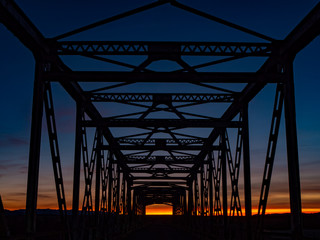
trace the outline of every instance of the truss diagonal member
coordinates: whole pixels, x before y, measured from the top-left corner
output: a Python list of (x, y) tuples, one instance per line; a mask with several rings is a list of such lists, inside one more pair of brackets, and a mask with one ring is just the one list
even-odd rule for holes
[(52, 39), (57, 40), (64, 38), (80, 33), (87, 30), (92, 29), (105, 24), (133, 15), (156, 7), (164, 4), (168, 2), (169, 1), (156, 1), (158, 2), (151, 3), (135, 9), (119, 14), (96, 22), (82, 27), (74, 30), (57, 36)]
[[(231, 197), (230, 213), (233, 217), (234, 216), (236, 210), (237, 216), (241, 215), (242, 217), (242, 213), (239, 194), (238, 185), (239, 170), (240, 164), (241, 151), (242, 141), (242, 129), (241, 126), (238, 130), (237, 141), (235, 159), (234, 163), (233, 163), (231, 150), (230, 148), (230, 144), (228, 136), (227, 131), (225, 132), (226, 148), (226, 153), (229, 170), (231, 181), (232, 190)], [(241, 121), (241, 115), (240, 117), (239, 121)]]
[(102, 185), (101, 196), (101, 210), (102, 212), (106, 212), (107, 210), (107, 195), (108, 177), (108, 170), (110, 161), (109, 160), (110, 151), (107, 152), (107, 156), (105, 160), (104, 153), (104, 151), (101, 151), (101, 181)]
[(176, 1), (171, 1), (171, 4), (176, 7), (178, 8), (197, 15), (211, 20), (219, 23), (224, 25), (249, 34), (271, 42), (275, 40), (275, 39), (272, 38), (262, 34), (246, 28), (230, 22), (217, 17), (201, 11), (185, 5), (180, 3)]
[(267, 205), (268, 195), (270, 186), (273, 167), (276, 150), (277, 143), (279, 130), (282, 111), (284, 99), (283, 88), (283, 84), (278, 84), (277, 86), (275, 99), (273, 112), (271, 126), (269, 136), (267, 151), (262, 183), (258, 211), (258, 234), (263, 228), (263, 221)]
[[(82, 54), (81, 56), (87, 57), (90, 58), (101, 61), (113, 64), (120, 66), (127, 67), (127, 68), (136, 69), (137, 67), (137, 66), (130, 64), (114, 60), (99, 56), (94, 55), (90, 55)], [(152, 72), (154, 71), (150, 70), (144, 68), (143, 70), (146, 71)]]
[(63, 180), (61, 162), (59, 149), (57, 132), (55, 118), (53, 102), (51, 87), (50, 83), (45, 83), (45, 96), (44, 101), (48, 132), (52, 161), (56, 190), (57, 197), (60, 215), (62, 220), (63, 226), (68, 234), (70, 234), (70, 230), (68, 221), (67, 210), (65, 195)]
[(221, 174), (221, 159), (222, 151), (220, 150), (219, 149), (217, 162), (216, 163), (215, 158), (213, 152), (208, 156), (212, 159), (210, 159), (212, 162), (212, 168), (214, 183), (214, 215), (219, 216), (221, 215), (221, 205), (220, 192)]
[[(94, 210), (93, 209), (92, 196), (92, 190), (91, 192), (92, 184), (92, 180), (94, 172), (94, 169), (95, 163), (97, 159), (97, 149), (98, 135), (96, 130), (95, 134), (92, 149), (90, 160), (90, 162), (89, 163), (88, 154), (88, 146), (86, 146), (83, 150), (87, 152), (83, 155), (87, 157), (83, 159), (83, 160), (85, 176), (85, 190), (84, 195), (83, 206), (82, 211), (86, 211), (85, 212)], [(87, 138), (86, 136), (86, 132), (84, 129), (83, 134), (83, 138), (85, 142)]]

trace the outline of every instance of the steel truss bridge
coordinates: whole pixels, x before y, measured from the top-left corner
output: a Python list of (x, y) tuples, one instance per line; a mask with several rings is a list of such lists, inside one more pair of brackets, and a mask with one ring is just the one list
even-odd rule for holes
[[(191, 218), (197, 216), (206, 216), (205, 221), (216, 217), (221, 230), (220, 239), (229, 239), (229, 226), (234, 216), (244, 216), (245, 239), (261, 238), (263, 231), (263, 225), (277, 144), (281, 115), (284, 107), (290, 198), (292, 238), (302, 239), (301, 198), (299, 172), (293, 73), (293, 62), (296, 54), (320, 34), (320, 3), (307, 15), (285, 39), (277, 40), (259, 33), (182, 4), (174, 0), (157, 1), (139, 8), (110, 17), (52, 38), (45, 38), (14, 2), (9, 0), (0, 0), (0, 20), (33, 54), (36, 62), (28, 175), (26, 215), (27, 219), (27, 238), (36, 239), (36, 213), (39, 171), (42, 119), (44, 114), (47, 123), (57, 197), (65, 239), (76, 239), (80, 228), (88, 230), (81, 236), (106, 239), (105, 231), (98, 231), (103, 219), (107, 219), (102, 229), (115, 227), (108, 222), (109, 218), (116, 216), (131, 219), (144, 214), (147, 205), (158, 203), (172, 205), (174, 215), (182, 215)], [(62, 39), (158, 6), (168, 4), (259, 38), (260, 42), (174, 42), (120, 41), (62, 41)], [(248, 104), (268, 84), (276, 85), (275, 99), (261, 188), (257, 224), (252, 225), (252, 216)], [(76, 121), (74, 158), (72, 216), (67, 214), (67, 209), (55, 116), (51, 86), (54, 82), (60, 84), (76, 103)], [(84, 57), (124, 67), (126, 71), (74, 71), (61, 60), (67, 55)], [(202, 68), (251, 57), (260, 57), (266, 60), (259, 69), (248, 72), (202, 72)], [(147, 92), (121, 91), (121, 88), (140, 83), (165, 84), (174, 83), (182, 85), (178, 92), (167, 92), (163, 87)], [(154, 71), (148, 65), (161, 60), (176, 62), (181, 68), (174, 71)], [(113, 56), (142, 56), (146, 59), (137, 65), (112, 59)], [(212, 60), (192, 66), (184, 57), (220, 57)], [(136, 109), (118, 114), (106, 113), (109, 104), (116, 104), (124, 109)], [(203, 106), (218, 107), (223, 110), (221, 114), (201, 111)], [(81, 218), (91, 219), (93, 234), (87, 225), (81, 225)], [(238, 187), (241, 180), (244, 186), (244, 199)], [(100, 86), (91, 89), (85, 84), (94, 82)], [(180, 91), (187, 85), (192, 85), (194, 90)], [(80, 187), (84, 183), (84, 195), (80, 197)], [(84, 182), (80, 181), (80, 174), (84, 174)], [(201, 87), (207, 91), (196, 92)], [(234, 144), (230, 140), (233, 133)], [(188, 111), (192, 108), (200, 111)]]

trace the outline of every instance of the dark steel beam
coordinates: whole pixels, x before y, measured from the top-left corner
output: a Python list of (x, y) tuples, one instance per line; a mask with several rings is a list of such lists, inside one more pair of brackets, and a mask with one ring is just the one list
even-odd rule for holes
[(192, 93), (188, 94), (178, 93), (163, 94), (153, 93), (87, 93), (87, 95), (91, 101), (96, 102), (124, 102), (122, 103), (131, 102), (151, 102), (162, 103), (160, 102), (167, 103), (177, 102), (200, 103), (224, 102), (233, 102), (236, 97), (236, 94), (209, 94), (211, 93), (204, 94), (198, 93), (200, 94)]
[(320, 27), (319, 29), (320, 21), (320, 3), (318, 3), (310, 12), (293, 30), (286, 38), (281, 49), (280, 54), (285, 55), (287, 54), (291, 56), (290, 57), (294, 58), (296, 54), (302, 50), (304, 48), (318, 36), (319, 36), (320, 32)]
[(190, 145), (201, 145), (204, 143), (205, 139), (206, 138), (178, 138), (174, 139), (170, 138), (152, 138), (148, 139), (144, 138), (116, 138), (117, 142), (120, 144), (124, 144), (141, 145), (156, 144), (157, 141), (160, 141), (166, 144), (167, 145), (171, 145), (176, 144), (185, 146)]
[(45, 55), (50, 53), (51, 49), (46, 43), (45, 39), (38, 29), (35, 26), (24, 13), (14, 1), (6, 0), (0, 0), (0, 20), (8, 30), (12, 32), (33, 54), (37, 58)]
[(26, 208), (26, 218), (27, 236), (31, 239), (33, 239), (33, 235), (36, 231), (36, 214), (38, 191), (39, 172), (40, 156), (41, 134), (42, 126), (44, 94), (45, 90), (45, 86), (42, 80), (43, 64), (38, 62), (36, 62), (34, 87), (33, 94), (32, 116), (29, 155), (28, 170), (27, 185)]
[(195, 156), (158, 156), (152, 155), (154, 156), (140, 155), (133, 155), (125, 158), (128, 164), (141, 163), (145, 162), (150, 163), (154, 163), (152, 162), (158, 163), (158, 162), (162, 163), (164, 162), (171, 163), (184, 163), (188, 164), (193, 163), (194, 159), (195, 161)]
[[(165, 186), (172, 188), (175, 188), (184, 189), (184, 187), (176, 184), (184, 184), (187, 182), (181, 182), (171, 181), (173, 182), (167, 181), (148, 181), (136, 181), (133, 183), (134, 185), (139, 184), (146, 185), (148, 188), (148, 190), (153, 190), (156, 188), (149, 188), (150, 187), (158, 186), (156, 187)], [(144, 186), (133, 186), (136, 188), (142, 187), (143, 188)]]
[[(189, 179), (186, 177), (177, 177), (171, 176), (173, 177), (169, 176), (153, 176), (149, 177), (141, 176), (135, 176), (131, 178), (134, 182), (134, 184), (137, 184), (136, 180), (151, 180), (149, 181), (161, 180), (159, 181), (164, 180), (168, 181), (171, 180), (181, 180), (186, 181)], [(173, 182), (176, 183), (181, 183), (181, 182)], [(182, 182), (182, 184), (183, 183), (185, 182)]]
[[(81, 120), (83, 112), (83, 108), (77, 104), (76, 111), (76, 119), (75, 138), (75, 142), (74, 163), (74, 167), (73, 186), (72, 215), (72, 219), (73, 223), (75, 223), (77, 218), (79, 209), (79, 202), (80, 182), (81, 158), (81, 141), (82, 135), (81, 130)], [(74, 230), (74, 234), (76, 234), (76, 228), (75, 224), (73, 226)]]
[(141, 82), (165, 82), (188, 83), (197, 83), (201, 82), (206, 83), (250, 83), (259, 82), (259, 78), (263, 76), (265, 83), (275, 83), (281, 81), (282, 74), (271, 74), (265, 73), (261, 74), (253, 72), (129, 72), (95, 71), (72, 71), (68, 72), (47, 72), (44, 77), (46, 81), (52, 81), (67, 82), (71, 81), (80, 82), (134, 82), (132, 83)]
[(149, 4), (145, 5), (135, 9), (110, 17), (96, 22), (79, 28), (66, 33), (59, 35), (52, 39), (55, 39), (56, 40), (68, 37), (97, 27), (123, 18), (136, 14), (140, 12), (147, 11), (145, 10), (151, 9), (169, 2), (169, 0), (162, 0)]
[[(52, 47), (40, 32), (17, 5), (12, 1), (4, 0), (0, 0), (0, 10), (1, 22), (32, 52), (36, 59), (45, 58), (48, 64), (47, 69), (54, 69), (61, 73), (72, 72), (61, 60), (58, 56), (52, 54), (51, 49)], [(102, 117), (98, 111), (85, 95), (82, 89), (78, 83), (70, 81), (71, 82), (60, 82), (62, 86), (73, 99), (79, 104), (85, 107), (85, 111), (89, 117), (95, 121), (101, 121)], [(110, 130), (106, 128), (104, 128), (103, 134), (110, 145), (117, 145)], [(123, 169), (127, 168), (120, 160), (124, 158), (120, 151), (114, 151), (116, 156)]]
[[(199, 145), (197, 146), (189, 146), (167, 145), (161, 146), (153, 145), (139, 145), (135, 146), (131, 145), (119, 145), (117, 148), (117, 149), (122, 150), (144, 150), (155, 151), (162, 150), (166, 151), (181, 150), (198, 151), (203, 149), (204, 147)], [(101, 149), (106, 150), (113, 150), (116, 148), (106, 145), (105, 145), (101, 147)], [(211, 146), (206, 150), (218, 150), (221, 148), (218, 146)]]
[(180, 173), (190, 173), (190, 169), (186, 168), (156, 168), (140, 167), (136, 167), (134, 168), (130, 168), (130, 173), (143, 173), (152, 174), (163, 173), (167, 174)]
[(274, 41), (274, 39), (265, 35), (262, 34), (249, 29), (233, 23), (217, 17), (199, 10), (193, 8), (186, 5), (180, 3), (175, 0), (172, 0), (171, 3), (174, 6), (178, 8), (189, 12), (208, 19), (224, 25), (235, 29), (249, 34), (253, 36), (255, 36), (268, 41)]
[(244, 184), (245, 206), (246, 229), (246, 234), (247, 240), (251, 240), (252, 238), (252, 206), (251, 185), (251, 180), (250, 159), (250, 154), (249, 133), (249, 128), (248, 109), (248, 105), (245, 105), (242, 110), (242, 114), (244, 125), (242, 130), (243, 132), (243, 164)]
[[(277, 45), (274, 51), (278, 53), (271, 56), (262, 66), (259, 70), (258, 73), (262, 74), (256, 82), (250, 83), (244, 88), (235, 102), (231, 104), (229, 108), (225, 112), (221, 118), (227, 120), (232, 120), (240, 111), (243, 105), (247, 104), (261, 91), (268, 82), (270, 80), (268, 74), (264, 75), (264, 73), (273, 73), (277, 72), (277, 66), (282, 60), (286, 56), (291, 56), (295, 54), (294, 47), (297, 42), (297, 46), (299, 46), (299, 43), (305, 43), (301, 46), (305, 47), (308, 41), (309, 43), (320, 34), (310, 34), (308, 37), (307, 42), (304, 42), (303, 37), (300, 33), (307, 32), (313, 33), (318, 31), (319, 29), (317, 24), (320, 13), (320, 2), (307, 16), (302, 22), (303, 23), (297, 25), (294, 29), (285, 39), (281, 41), (277, 41)], [(212, 144), (217, 138), (220, 134), (215, 130), (213, 130), (208, 138), (206, 144)], [(205, 157), (207, 153), (206, 151), (201, 151), (198, 155), (198, 164), (195, 164), (194, 169), (199, 167), (199, 165)]]
[(246, 56), (259, 56), (264, 57), (269, 56), (272, 52), (272, 44), (268, 43), (232, 42), (155, 42), (133, 41), (64, 41), (55, 43), (56, 51), (57, 55), (83, 55), (87, 56), (104, 55), (153, 55), (171, 58), (174, 56), (181, 56), (185, 55), (190, 56), (230, 56), (234, 57), (239, 56), (245, 57)]
[[(188, 127), (193, 128), (205, 128), (220, 127), (237, 128), (243, 125), (238, 121), (223, 121), (219, 119), (215, 120), (201, 119), (108, 119), (104, 118), (102, 122), (96, 123), (96, 121), (88, 120), (84, 122), (84, 125), (88, 127), (104, 126), (105, 127), (163, 127), (175, 127), (184, 128)], [(119, 145), (110, 147), (117, 149)], [(210, 149), (210, 146), (207, 146), (207, 149)]]
[(289, 185), (290, 198), (291, 218), (291, 223), (292, 231), (293, 238), (297, 240), (303, 238), (302, 228), (303, 228), (302, 222), (301, 201), (300, 173), (299, 168), (298, 142), (297, 139), (296, 118), (295, 105), (294, 86), (293, 75), (293, 63), (289, 62), (284, 66), (284, 70), (286, 73), (286, 81), (284, 85), (284, 105), (286, 132), (287, 154), (288, 171)]

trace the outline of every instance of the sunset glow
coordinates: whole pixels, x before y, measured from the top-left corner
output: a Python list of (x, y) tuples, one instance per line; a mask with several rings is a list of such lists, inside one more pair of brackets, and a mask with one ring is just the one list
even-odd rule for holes
[(154, 204), (152, 205), (148, 205), (146, 208), (146, 215), (171, 215), (173, 214), (172, 209), (172, 207), (167, 205), (159, 204)]

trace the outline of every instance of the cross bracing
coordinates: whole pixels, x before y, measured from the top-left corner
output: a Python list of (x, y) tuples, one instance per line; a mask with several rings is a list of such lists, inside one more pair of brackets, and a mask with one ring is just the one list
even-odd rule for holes
[[(230, 215), (242, 215), (244, 205), (246, 220), (246, 235), (248, 240), (252, 237), (251, 215), (252, 211), (251, 194), (248, 104), (267, 84), (277, 85), (275, 105), (273, 114), (259, 207), (260, 219), (265, 212), (283, 104), (287, 137), (287, 150), (292, 226), (293, 236), (302, 237), (300, 182), (299, 175), (292, 66), (295, 55), (319, 35), (320, 4), (283, 40), (278, 40), (190, 7), (173, 0), (155, 2), (85, 26), (52, 38), (45, 38), (13, 1), (0, 0), (1, 21), (33, 54), (36, 60), (36, 70), (29, 163), (26, 215), (28, 235), (34, 234), (39, 170), (42, 113), (45, 108), (59, 208), (67, 239), (71, 236), (66, 204), (55, 118), (51, 84), (60, 84), (77, 104), (75, 157), (72, 210), (74, 222), (77, 222), (80, 198), (79, 194), (81, 162), (83, 163), (85, 191), (81, 210), (86, 213), (95, 211), (97, 220), (100, 212), (115, 213), (119, 215), (144, 214), (146, 205), (154, 203), (165, 203), (173, 206), (174, 213), (192, 216), (223, 215), (224, 239), (228, 238), (228, 219)], [(192, 13), (261, 39), (262, 42), (218, 42), (98, 41), (60, 41), (62, 39), (146, 10), (157, 7), (167, 3), (174, 7)], [(109, 65), (102, 71), (74, 70), (63, 61), (65, 55), (88, 58), (129, 68), (130, 71), (114, 71)], [(265, 60), (258, 70), (244, 71), (196, 71), (200, 68), (261, 56)], [(179, 66), (176, 71), (169, 71), (167, 65), (160, 71), (151, 70), (151, 65), (164, 60)], [(146, 56), (142, 62), (131, 64), (110, 58), (116, 56)], [(205, 62), (189, 63), (185, 57), (198, 57), (222, 57)], [(152, 90), (137, 93), (134, 85), (152, 84)], [(238, 131), (234, 150), (228, 133), (231, 127)], [(243, 180), (245, 199), (240, 198), (238, 183)], [(117, 112), (107, 112), (108, 104), (116, 104)], [(129, 105), (141, 109), (129, 113), (123, 106)], [(173, 83), (178, 84), (180, 93), (169, 88)], [(88, 88), (87, 83), (101, 84), (93, 90)], [(256, 234), (260, 234), (264, 225), (261, 219)], [(94, 139), (89, 139), (90, 128), (96, 131)], [(243, 169), (243, 179), (238, 175)], [(228, 188), (233, 189), (228, 197)], [(205, 105), (215, 106), (201, 109)], [(118, 134), (125, 130), (127, 134)]]

